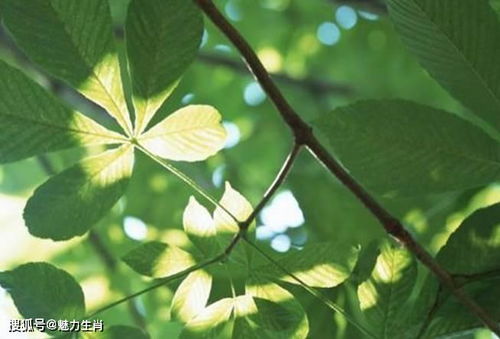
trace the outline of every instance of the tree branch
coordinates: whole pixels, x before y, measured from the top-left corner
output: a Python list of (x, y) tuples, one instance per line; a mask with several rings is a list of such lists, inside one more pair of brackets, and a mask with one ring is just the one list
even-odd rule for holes
[(229, 23), (217, 8), (210, 0), (194, 0), (201, 9), (226, 36), (242, 54), (249, 68), (274, 104), (283, 119), (291, 130), (298, 144), (306, 145), (313, 155), (353, 193), (378, 220), (387, 232), (398, 240), (435, 274), (438, 278), (461, 302), (465, 306), (496, 334), (500, 335), (500, 325), (493, 319), (472, 299), (457, 285), (451, 275), (437, 263), (433, 257), (420, 245), (412, 237), (399, 220), (394, 217), (367, 192), (340, 164), (326, 149), (318, 140), (313, 133), (312, 127), (304, 121), (290, 105), (281, 92), (274, 83), (252, 48), (236, 29)]
[[(322, 94), (327, 93), (342, 95), (352, 95), (356, 92), (351, 86), (315, 78), (307, 78), (301, 79), (295, 78), (283, 73), (273, 73), (271, 75), (275, 80), (288, 85), (304, 88), (313, 93), (318, 93)], [(218, 66), (223, 66), (237, 73), (245, 75), (249, 75), (245, 65), (237, 60), (215, 53), (200, 52), (197, 59), (209, 65)]]

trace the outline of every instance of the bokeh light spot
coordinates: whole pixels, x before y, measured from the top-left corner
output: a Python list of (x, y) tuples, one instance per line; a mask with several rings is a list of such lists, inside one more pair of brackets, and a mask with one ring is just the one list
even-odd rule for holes
[(275, 251), (283, 253), (287, 252), (290, 249), (291, 245), (291, 238), (286, 235), (282, 234), (277, 236), (271, 241), (271, 246)]
[(335, 17), (337, 22), (341, 27), (345, 29), (349, 29), (353, 28), (356, 24), (358, 19), (356, 12), (352, 7), (343, 5), (345, 6), (341, 6), (336, 10)]
[(329, 22), (323, 22), (318, 28), (317, 33), (317, 37), (320, 42), (325, 45), (331, 46), (334, 45), (339, 42), (341, 35), (340, 29), (338, 27), (335, 23)]
[(250, 106), (257, 106), (261, 104), (266, 98), (266, 95), (260, 85), (256, 82), (251, 82), (253, 83), (248, 84), (244, 90), (244, 99), (246, 103)]
[(124, 220), (123, 226), (125, 234), (130, 238), (134, 240), (140, 241), (146, 239), (148, 231), (147, 226), (141, 219), (130, 216), (126, 216)]

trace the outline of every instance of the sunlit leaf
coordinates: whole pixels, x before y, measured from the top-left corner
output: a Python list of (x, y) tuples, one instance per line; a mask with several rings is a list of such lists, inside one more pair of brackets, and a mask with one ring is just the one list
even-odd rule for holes
[(210, 305), (188, 323), (182, 332), (180, 338), (186, 339), (189, 338), (219, 338), (228, 337), (228, 325), (234, 306), (234, 300), (231, 298), (224, 298)]
[[(226, 181), (224, 195), (219, 202), (225, 209), (218, 207), (215, 209), (213, 217), (217, 233), (217, 239), (223, 248), (227, 247), (235, 235), (239, 230), (238, 224), (232, 217), (236, 218), (239, 222), (243, 222), (251, 215), (253, 208), (246, 198), (237, 191)], [(231, 254), (231, 259), (243, 266), (248, 267), (251, 258), (252, 252), (245, 243), (240, 243)]]
[[(293, 250), (284, 255), (276, 256), (278, 263), (288, 271), (292, 273), (303, 282), (310, 286), (315, 287), (331, 288), (338, 285), (347, 279), (351, 273), (356, 262), (359, 251), (353, 247), (332, 243), (315, 243), (306, 246), (301, 250)], [(300, 284), (297, 280), (281, 271), (272, 264), (268, 264), (261, 267), (255, 268), (254, 273), (260, 275), (273, 279), (278, 278), (284, 281), (295, 284)]]
[(143, 134), (139, 139), (140, 144), (154, 154), (163, 158), (178, 161), (189, 161), (191, 162), (203, 160), (217, 153), (224, 145), (226, 138), (226, 132), (221, 123), (221, 117), (217, 110), (210, 106), (198, 105), (192, 105), (183, 108), (175, 112)]
[(229, 182), (226, 182), (223, 196), (219, 202), (226, 210), (219, 207), (217, 207), (214, 213), (214, 220), (217, 231), (221, 233), (230, 233), (237, 232), (239, 228), (237, 223), (233, 217), (235, 217), (238, 222), (244, 222), (251, 215), (253, 208), (246, 198), (233, 188)]
[(272, 337), (295, 338), (306, 338), (309, 330), (309, 323), (305, 312), (300, 303), (295, 299), (293, 295), (278, 285), (255, 277), (246, 282), (246, 292), (254, 298), (254, 301), (261, 317), (262, 326), (268, 330)]
[(6, 0), (0, 2), (4, 21), (18, 44), (31, 59), (53, 75), (66, 81), (88, 98), (106, 109), (126, 131), (131, 131), (131, 124), (124, 96), (117, 53), (113, 39), (112, 24), (109, 8), (108, 1), (104, 0)]
[(481, 209), (475, 212), (464, 221), (455, 232), (451, 235), (446, 244), (439, 252), (436, 259), (450, 272), (454, 274), (466, 275), (483, 274), (496, 270), (500, 270), (500, 204), (497, 204)]
[(0, 286), (8, 291), (12, 297), (17, 308), (20, 314), (26, 318), (63, 319), (78, 319), (84, 315), (85, 309), (84, 295), (80, 286), (70, 274), (47, 263), (30, 263), (18, 267), (10, 271), (0, 272)]
[(415, 264), (410, 253), (404, 249), (396, 248), (386, 244), (382, 249), (370, 278), (358, 286), (358, 296), (361, 309), (366, 316), (372, 331), (376, 333), (377, 338), (392, 338), (400, 336), (401, 326), (407, 314), (402, 310), (412, 291), (415, 283), (417, 273)]
[(103, 332), (84, 332), (80, 334), (83, 339), (148, 339), (151, 337), (140, 329), (135, 327), (120, 325), (114, 325), (107, 328), (104, 328)]
[(345, 107), (341, 107), (317, 120), (315, 124), (326, 138), (340, 159), (353, 175), (370, 189), (390, 197), (401, 195), (411, 196), (464, 189), (492, 183), (499, 178), (500, 168), (500, 155), (498, 142), (474, 125), (452, 114), (426, 106), (402, 100), (386, 100), (384, 101), (363, 101)]
[(216, 230), (213, 219), (211, 215), (206, 208), (199, 204), (195, 198), (191, 197), (188, 205), (184, 211), (183, 220), (184, 229), (190, 239), (206, 257), (210, 257), (219, 254), (221, 250), (220, 249), (217, 238)]
[(194, 59), (200, 43), (203, 30), (203, 23), (201, 14), (192, 1), (178, 0), (132, 0), (129, 7), (126, 25), (127, 47), (133, 86), (133, 96), (136, 115), (136, 130), (139, 134), (143, 132), (158, 109), (176, 86), (178, 80)]
[(459, 1), (451, 0), (388, 0), (390, 13), (406, 45), (418, 58), (421, 63), (439, 83), (480, 117), (498, 129), (500, 125), (500, 65), (498, 61), (500, 57), (500, 42), (497, 37), (500, 30), (500, 25), (496, 15), (489, 5), (487, 0), (463, 0)]
[(202, 270), (198, 270), (189, 274), (180, 285), (176, 291), (172, 303), (172, 310), (171, 308), (172, 319), (177, 320), (181, 322), (186, 323), (200, 313), (206, 306), (210, 294), (212, 283), (212, 277), (206, 272)]
[(37, 189), (27, 203), (24, 213), (25, 222), (31, 234), (41, 238), (49, 238), (55, 240), (66, 240), (85, 233), (109, 211), (125, 192), (130, 177), (132, 173), (134, 161), (134, 152), (132, 147), (127, 144), (121, 147), (87, 159), (51, 178)]
[(0, 60), (0, 163), (10, 162), (47, 152), (78, 146), (121, 142), (124, 138), (118, 134), (106, 129), (87, 117), (66, 107), (39, 85), (30, 79), (20, 71), (10, 66), (4, 62)]
[(187, 252), (177, 247), (168, 245), (160, 242), (148, 242), (132, 250), (123, 257), (123, 261), (134, 270), (140, 274), (157, 278), (167, 277), (183, 271), (196, 263), (193, 257)]

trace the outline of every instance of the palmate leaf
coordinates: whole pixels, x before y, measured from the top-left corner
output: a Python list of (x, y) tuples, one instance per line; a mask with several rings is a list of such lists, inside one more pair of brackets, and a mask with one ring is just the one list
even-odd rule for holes
[(418, 58), (421, 63), (440, 84), (472, 110), (477, 115), (500, 130), (500, 57), (500, 42), (498, 35), (500, 24), (496, 15), (489, 5), (487, 0), (388, 0), (389, 11), (393, 20), (405, 43)]
[(178, 0), (134, 0), (130, 3), (126, 25), (127, 46), (133, 89), (133, 98), (136, 115), (136, 135), (140, 135), (146, 128), (148, 124), (158, 109), (177, 85), (177, 81), (194, 59), (201, 42), (203, 30), (203, 23), (201, 13), (192, 1)]
[(108, 212), (124, 193), (133, 170), (134, 158), (134, 151), (132, 145), (124, 145), (116, 149), (109, 151), (97, 156), (89, 158), (53, 177), (37, 189), (34, 194), (29, 200), (24, 211), (24, 219), (31, 234), (41, 238), (49, 238), (55, 240), (66, 240), (85, 233)]
[(411, 254), (406, 250), (399, 248), (395, 248), (389, 245), (385, 245), (382, 249), (370, 278), (358, 286), (357, 292), (361, 309), (366, 316), (373, 333), (375, 333), (377, 338), (390, 338), (401, 337), (402, 325), (403, 321), (407, 315), (402, 310), (412, 291), (415, 283), (417, 271), (416, 264), (413, 260)]
[(363, 101), (344, 107), (339, 108), (315, 121), (315, 125), (327, 139), (342, 162), (354, 176), (370, 189), (390, 197), (401, 195), (412, 196), (456, 190), (460, 190), (492, 183), (500, 177), (500, 147), (498, 142), (474, 125), (452, 114), (426, 106), (402, 100), (386, 100), (384, 101)]
[(106, 144), (122, 142), (124, 138), (120, 135), (106, 129), (87, 117), (66, 107), (44, 89), (18, 70), (0, 60), (0, 163), (12, 162), (43, 153), (79, 146), (86, 146), (98, 144)]
[(84, 315), (85, 309), (84, 295), (80, 286), (71, 275), (47, 263), (30, 263), (18, 267), (10, 271), (0, 272), (0, 286), (8, 291), (12, 297), (19, 312), (24, 318), (65, 319), (79, 319)]
[(109, 7), (107, 0), (4, 0), (0, 2), (3, 19), (6, 25), (14, 37), (17, 43), (32, 60), (53, 75), (66, 81), (88, 98), (106, 109), (108, 113), (112, 115), (125, 131), (131, 133), (132, 127), (123, 91), (117, 52), (113, 39), (112, 24)]
[[(346, 280), (350, 275), (355, 265), (358, 256), (359, 250), (353, 247), (334, 243), (315, 243), (306, 246), (301, 250), (293, 250), (281, 256), (277, 256), (276, 261), (288, 271), (292, 273), (303, 282), (311, 287), (329, 288), (337, 286)], [(294, 284), (300, 284), (298, 281), (277, 269), (274, 264), (268, 264), (264, 266), (256, 267), (254, 271), (256, 275), (272, 279), (278, 278), (284, 281)]]
[(146, 132), (138, 138), (141, 145), (154, 154), (163, 158), (178, 161), (198, 161), (203, 160), (217, 153), (224, 145), (227, 135), (225, 130), (221, 123), (221, 117), (218, 111), (211, 106), (199, 105), (190, 105), (175, 112)]

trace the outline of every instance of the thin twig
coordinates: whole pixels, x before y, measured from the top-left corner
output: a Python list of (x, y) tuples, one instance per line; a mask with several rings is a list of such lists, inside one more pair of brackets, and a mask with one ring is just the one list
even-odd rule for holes
[(86, 317), (89, 319), (94, 317), (98, 314), (103, 312), (113, 307), (137, 297), (157, 288), (161, 287), (173, 281), (183, 277), (193, 272), (218, 262), (224, 263), (232, 252), (241, 239), (243, 239), (242, 233), (240, 230), (227, 247), (222, 253), (207, 261), (203, 263), (194, 265), (184, 270), (166, 278), (158, 279), (158, 282), (144, 289), (134, 293), (116, 301), (109, 304), (99, 309)]
[(268, 189), (265, 193), (263, 197), (246, 221), (241, 224), (242, 229), (248, 229), (249, 226), (260, 212), (265, 206), (282, 184), (283, 184), (291, 170), (296, 159), (302, 147), (299, 143), (295, 143), (287, 158), (281, 168), (276, 177)]
[(251, 71), (276, 107), (281, 116), (293, 133), (297, 143), (306, 145), (311, 152), (322, 163), (364, 204), (379, 221), (386, 231), (398, 240), (438, 277), (441, 282), (475, 315), (489, 328), (498, 335), (500, 335), (500, 325), (481, 307), (460, 288), (456, 286), (455, 282), (451, 275), (437, 263), (433, 257), (419, 244), (415, 241), (413, 237), (405, 228), (399, 220), (394, 217), (367, 192), (340, 164), (326, 149), (318, 140), (313, 133), (311, 126), (305, 122), (291, 106), (277, 87), (252, 48), (235, 27), (224, 17), (211, 0), (194, 0), (201, 9), (226, 36), (240, 52)]
[(301, 279), (292, 272), (288, 271), (285, 267), (275, 260), (261, 249), (255, 244), (251, 241), (245, 238), (245, 241), (260, 254), (279, 269), (285, 274), (289, 276), (297, 282), (309, 293), (316, 298), (322, 302), (331, 309), (341, 314), (352, 324), (359, 329), (362, 333), (371, 338), (376, 338), (373, 334), (356, 321), (341, 307), (322, 294), (322, 293), (311, 287)]

